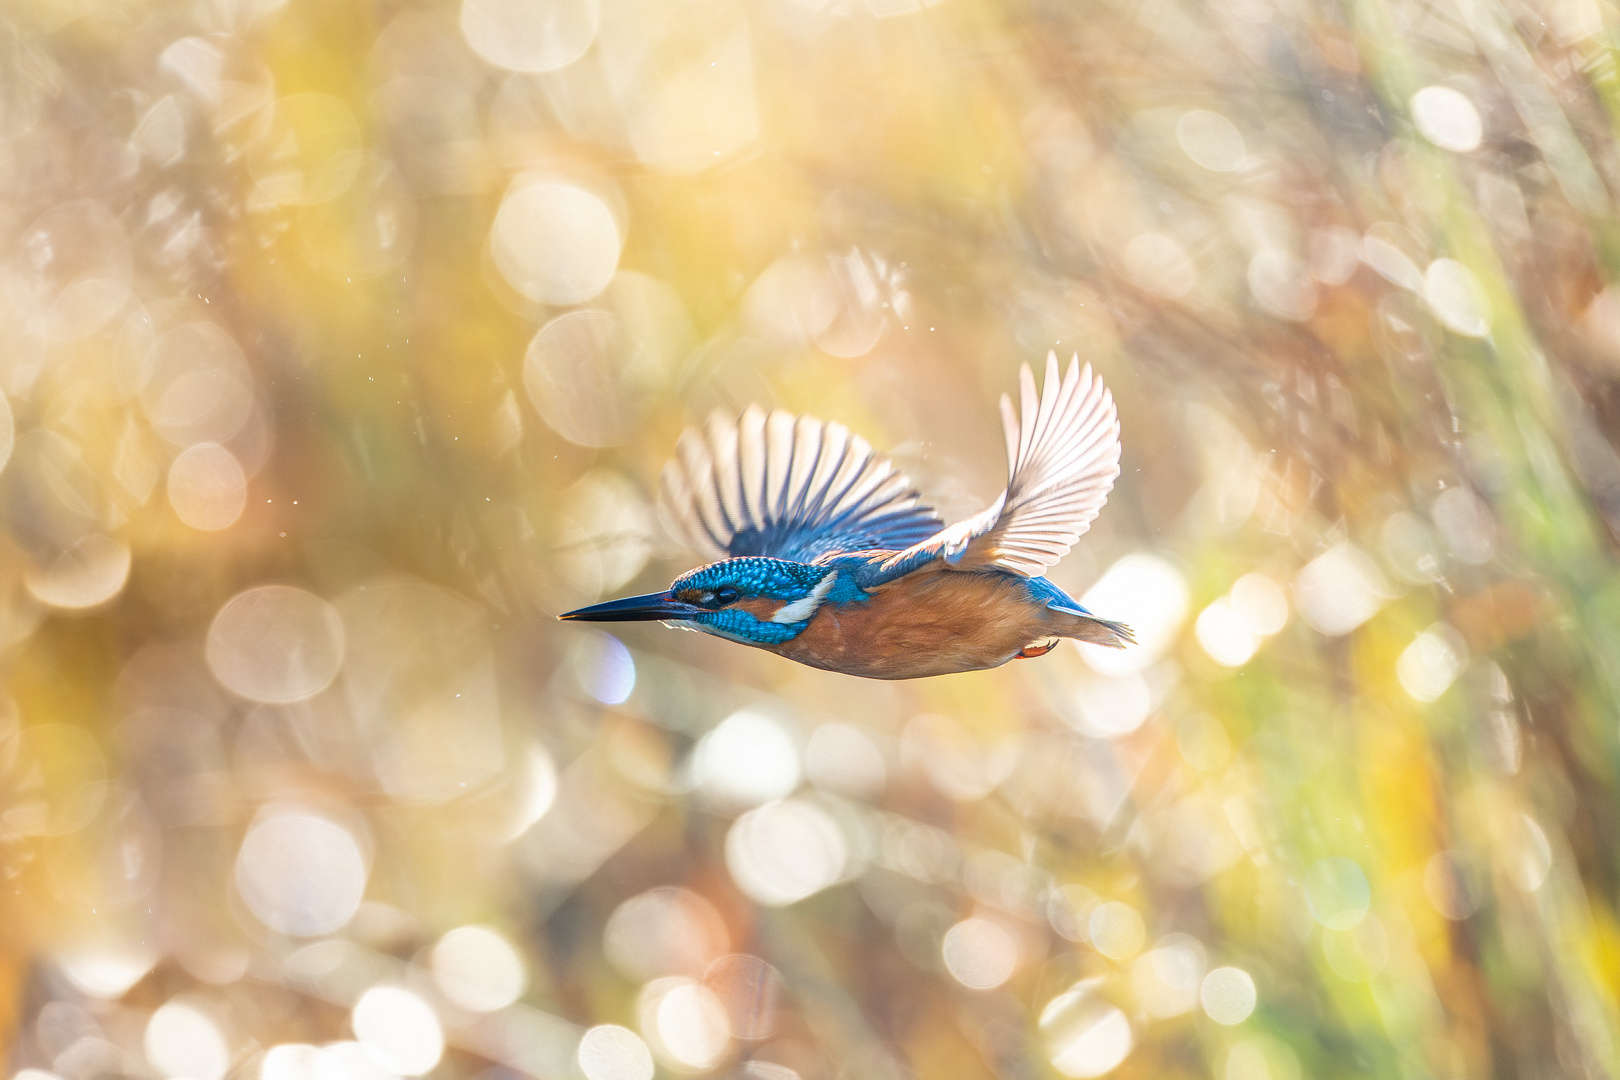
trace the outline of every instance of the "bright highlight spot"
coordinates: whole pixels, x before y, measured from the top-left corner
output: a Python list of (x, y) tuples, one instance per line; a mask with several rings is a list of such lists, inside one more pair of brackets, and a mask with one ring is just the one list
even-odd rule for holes
[(150, 947), (130, 945), (89, 947), (57, 955), (57, 962), (70, 983), (87, 996), (108, 1000), (120, 997), (145, 976), (155, 965), (160, 955)]
[(1228, 1026), (1240, 1023), (1252, 1013), (1257, 1003), (1257, 992), (1252, 978), (1246, 971), (1233, 967), (1221, 967), (1210, 972), (1203, 980), (1200, 990), (1200, 1000), (1205, 1012), (1213, 1021)]
[(202, 1010), (180, 1001), (170, 1001), (156, 1010), (149, 1019), (144, 1036), (144, 1050), (148, 1062), (162, 1075), (179, 1080), (221, 1080), (229, 1068), (230, 1056), (224, 1037), (215, 1023)]
[(1442, 86), (1428, 86), (1416, 92), (1409, 101), (1414, 122), (1423, 136), (1438, 147), (1463, 154), (1477, 149), (1482, 141), (1483, 129), (1480, 115), (1470, 99), (1457, 90)]
[(986, 919), (974, 917), (958, 922), (947, 931), (942, 941), (942, 955), (946, 968), (957, 981), (970, 989), (981, 990), (992, 989), (1005, 983), (1015, 970), (1018, 958), (1017, 943), (1010, 933), (997, 923)]
[(339, 1058), (309, 1044), (279, 1044), (266, 1052), (260, 1063), (260, 1080), (352, 1080)]
[(599, 197), (571, 184), (521, 177), (506, 194), (491, 229), (490, 248), (496, 267), (511, 286), (528, 299), (554, 305), (576, 304), (593, 298), (607, 286), (617, 268), (622, 240), (617, 222), (607, 204)]
[(706, 794), (720, 804), (736, 808), (752, 807), (790, 795), (800, 782), (800, 764), (795, 741), (779, 722), (758, 712), (743, 710), (729, 716), (701, 739), (693, 754), (693, 778)]
[(1090, 611), (1129, 622), (1138, 644), (1124, 650), (1086, 644), (1079, 646), (1088, 664), (1101, 674), (1119, 676), (1142, 670), (1157, 660), (1174, 642), (1186, 618), (1189, 600), (1186, 582), (1178, 569), (1162, 557), (1136, 552), (1117, 560), (1082, 597), (1082, 604)]
[(711, 990), (693, 980), (676, 977), (654, 981), (644, 989), (638, 1010), (641, 1026), (657, 1056), (678, 1067), (701, 1070), (710, 1068), (725, 1054), (731, 1044), (724, 1008)]
[(27, 571), (24, 578), (27, 589), (35, 599), (48, 606), (66, 610), (81, 610), (102, 604), (120, 593), (127, 580), (131, 565), (130, 548), (119, 541), (98, 533), (90, 533), (45, 566)]
[(1270, 636), (1280, 632), (1287, 623), (1289, 611), (1287, 595), (1283, 588), (1271, 578), (1261, 573), (1251, 572), (1238, 579), (1231, 588), (1229, 595), (1232, 610), (1245, 627), (1254, 634)]
[(235, 879), (238, 891), (251, 912), (268, 927), (281, 933), (307, 937), (329, 933), (345, 925), (357, 909), (364, 893), (368, 873), (365, 859), (351, 833), (326, 818), (300, 811), (274, 810), (266, 812), (250, 827), (236, 860)]
[(1482, 338), (1489, 334), (1492, 318), (1489, 301), (1477, 279), (1465, 265), (1452, 259), (1440, 258), (1431, 263), (1423, 276), (1425, 296), (1436, 317), (1450, 330), (1463, 336)]
[(1339, 636), (1350, 632), (1370, 618), (1380, 609), (1390, 590), (1377, 565), (1360, 549), (1349, 543), (1341, 543), (1310, 562), (1297, 575), (1294, 584), (1295, 602), (1303, 618), (1315, 629), (1328, 636)]
[(429, 1071), (438, 1063), (444, 1051), (444, 1036), (436, 1015), (426, 1002), (410, 991), (398, 987), (379, 986), (366, 990), (354, 1007), (352, 1017), (353, 1028), (361, 1045), (382, 1066), (402, 1076), (417, 1076)]
[(727, 867), (740, 889), (757, 902), (771, 907), (795, 903), (837, 882), (844, 874), (848, 853), (842, 831), (826, 811), (811, 803), (795, 799), (765, 804), (740, 816), (726, 835), (725, 852)]
[(347, 1080), (400, 1080), (395, 1074), (389, 1071), (360, 1043), (353, 1041), (342, 1041), (325, 1045), (320, 1049), (324, 1057), (337, 1063), (342, 1070)]
[(1085, 734), (1098, 738), (1109, 738), (1127, 734), (1139, 728), (1151, 712), (1153, 705), (1151, 690), (1142, 675), (1132, 672), (1116, 677), (1097, 676), (1081, 679), (1078, 691), (1078, 728)]
[(1131, 906), (1118, 901), (1109, 901), (1100, 905), (1092, 911), (1087, 926), (1089, 941), (1100, 953), (1114, 959), (1125, 959), (1135, 955), (1141, 948), (1145, 938), (1145, 925), (1139, 913)]
[(654, 1074), (654, 1064), (650, 1051), (640, 1037), (628, 1029), (617, 1025), (599, 1025), (588, 1030), (581, 1039), (577, 1053), (578, 1063), (587, 1080), (651, 1080)]
[(484, 60), (497, 67), (529, 73), (552, 71), (569, 65), (585, 53), (597, 33), (600, 9), (597, 0), (462, 0), (460, 26), (469, 46)]
[(247, 480), (240, 464), (228, 449), (216, 443), (199, 443), (181, 452), (171, 465), (167, 483), (168, 498), (177, 515), (185, 524), (202, 531), (217, 531), (229, 527), (241, 516), (247, 497)]
[(854, 725), (832, 722), (822, 724), (813, 731), (804, 749), (804, 766), (809, 779), (817, 788), (830, 793), (857, 799), (872, 798), (882, 791), (887, 781), (887, 766), (882, 752), (867, 733)]
[(1131, 967), (1131, 983), (1136, 999), (1146, 1013), (1154, 1018), (1166, 1018), (1187, 1013), (1197, 1006), (1199, 989), (1205, 969), (1205, 950), (1196, 939), (1184, 934), (1172, 934), (1162, 939), (1154, 949), (1138, 957)]
[(1403, 689), (1415, 700), (1427, 703), (1437, 700), (1455, 681), (1466, 668), (1468, 657), (1467, 645), (1458, 632), (1446, 623), (1440, 622), (1421, 632), (1401, 654), (1396, 663), (1396, 675)]
[(208, 630), (205, 653), (209, 668), (224, 687), (247, 700), (283, 704), (310, 698), (332, 682), (344, 658), (344, 629), (337, 609), (308, 591), (288, 586), (267, 584), (238, 594), (221, 607)]
[(662, 976), (679, 975), (698, 976), (730, 947), (724, 922), (711, 904), (698, 894), (682, 888), (662, 887), (637, 895), (619, 905), (609, 918), (603, 932), (604, 952), (611, 963), (633, 981), (644, 982)]
[(431, 957), (431, 967), (435, 981), (442, 993), (456, 1005), (473, 1012), (491, 1012), (505, 1007), (520, 998), (526, 984), (526, 976), (521, 958), (507, 939), (492, 929), (481, 926), (464, 926), (449, 931), (434, 946)]
[(1222, 597), (1212, 603), (1201, 612), (1195, 624), (1195, 634), (1202, 648), (1215, 661), (1225, 667), (1238, 667), (1248, 662), (1258, 650), (1262, 640), (1235, 611), (1227, 598)]
[(1128, 1056), (1135, 1043), (1129, 1021), (1123, 1011), (1100, 996), (1101, 978), (1086, 979), (1051, 1000), (1041, 1013), (1039, 1024), (1048, 1057), (1057, 1071), (1068, 1077), (1089, 1078), (1101, 1076), (1113, 1070)]
[(617, 705), (628, 700), (635, 687), (637, 673), (632, 653), (616, 638), (607, 634), (587, 634), (581, 635), (573, 656), (573, 667), (579, 682), (587, 694), (602, 704)]

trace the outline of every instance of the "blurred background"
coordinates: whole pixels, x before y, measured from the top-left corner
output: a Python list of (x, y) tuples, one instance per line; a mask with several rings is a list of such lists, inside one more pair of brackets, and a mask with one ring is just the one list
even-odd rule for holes
[[(1620, 574), (1620, 214), (1618, 11), (1604, 0), (1212, 0), (10, 0), (0, 12), (0, 1066), (14, 1080), (522, 1080), (1030, 1078), (1605, 1077), (1620, 1075)], [(656, 478), (684, 426), (755, 401), (841, 421), (891, 453), (948, 520), (986, 506), (1006, 476), (995, 400), (1050, 349), (1092, 362), (1118, 396), (1126, 450), (1110, 506), (1052, 577), (1140, 643), (911, 684), (867, 683), (655, 625), (611, 635), (552, 618), (595, 599), (661, 588), (696, 561), (660, 528)]]

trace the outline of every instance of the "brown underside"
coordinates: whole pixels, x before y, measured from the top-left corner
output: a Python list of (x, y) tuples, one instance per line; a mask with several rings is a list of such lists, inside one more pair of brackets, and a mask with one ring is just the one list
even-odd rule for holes
[(1097, 620), (1057, 612), (1031, 602), (1019, 580), (1005, 575), (926, 569), (910, 574), (876, 591), (869, 601), (847, 605), (823, 604), (804, 631), (792, 640), (769, 650), (809, 666), (875, 679), (907, 679), (997, 667), (1015, 657), (1024, 648), (1047, 638), (1066, 637), (1112, 645), (1121, 643), (1117, 634)]

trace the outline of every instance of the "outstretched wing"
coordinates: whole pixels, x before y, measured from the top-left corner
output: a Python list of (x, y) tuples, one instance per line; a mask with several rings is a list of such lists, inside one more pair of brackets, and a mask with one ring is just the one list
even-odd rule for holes
[(907, 478), (843, 425), (751, 406), (735, 419), (715, 411), (702, 431), (688, 429), (679, 440), (677, 455), (665, 468), (661, 482), (661, 508), (666, 524), (677, 537), (716, 558), (763, 555), (809, 562), (830, 552), (903, 548), (936, 533), (942, 521), (932, 509), (917, 504), (919, 495)]
[(1065, 555), (1099, 513), (1119, 473), (1120, 441), (1117, 413), (1111, 394), (1087, 365), (1082, 371), (1076, 356), (1061, 381), (1056, 356), (1049, 353), (1043, 391), (1039, 396), (1028, 364), (1021, 371), (1021, 421), (1006, 395), (1001, 402), (1009, 462), (1008, 488), (989, 508), (886, 560), (876, 572), (877, 580), (889, 580), (940, 557), (963, 568), (991, 566), (1037, 578)]

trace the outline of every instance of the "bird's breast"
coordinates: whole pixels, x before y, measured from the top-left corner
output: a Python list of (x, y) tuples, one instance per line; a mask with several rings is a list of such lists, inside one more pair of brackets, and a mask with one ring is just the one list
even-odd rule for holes
[(824, 604), (801, 633), (772, 650), (806, 665), (870, 678), (903, 679), (996, 667), (1048, 631), (1042, 606), (1033, 604), (1021, 582), (1006, 575), (923, 570), (876, 590), (867, 601)]

